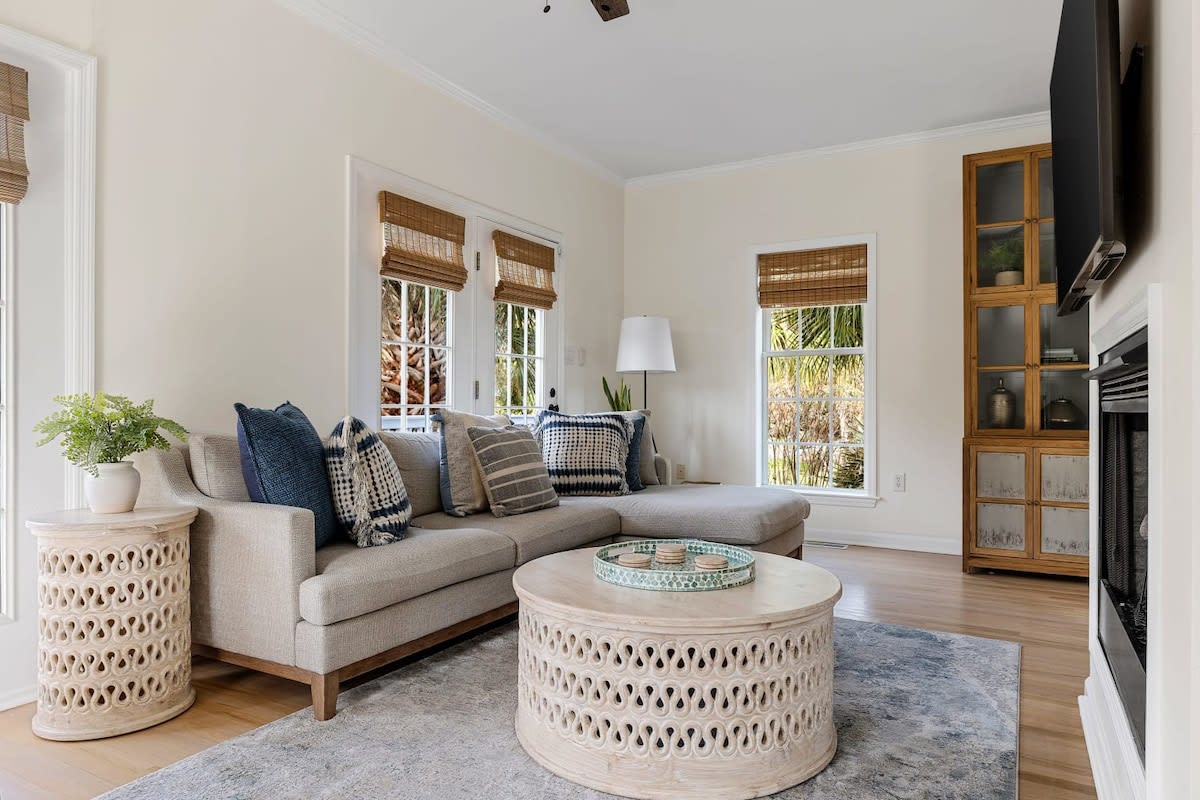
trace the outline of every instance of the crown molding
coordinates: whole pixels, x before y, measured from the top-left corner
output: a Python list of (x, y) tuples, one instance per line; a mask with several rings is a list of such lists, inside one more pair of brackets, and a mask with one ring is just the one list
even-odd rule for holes
[(625, 178), (575, 149), (516, 118), (390, 46), (380, 37), (327, 6), (320, 0), (274, 0), (280, 5), (324, 29), (342, 38), (360, 49), (411, 76), (428, 86), (482, 114), (510, 130), (527, 138), (559, 156), (571, 161), (594, 175), (618, 187), (624, 185)]
[(964, 136), (999, 132), (1050, 124), (1050, 115), (1046, 111), (893, 136), (859, 141), (689, 169), (653, 174), (632, 178), (626, 181), (627, 188), (659, 185), (776, 166), (802, 161), (826, 158), (846, 154), (883, 150), (915, 144), (938, 141)]

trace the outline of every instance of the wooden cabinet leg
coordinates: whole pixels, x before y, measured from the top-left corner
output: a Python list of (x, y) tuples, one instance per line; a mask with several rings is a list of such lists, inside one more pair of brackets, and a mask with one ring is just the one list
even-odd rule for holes
[(326, 721), (332, 718), (336, 713), (337, 696), (339, 692), (340, 681), (337, 670), (330, 673), (322, 674), (314, 673), (310, 683), (313, 703), (314, 717), (319, 721)]

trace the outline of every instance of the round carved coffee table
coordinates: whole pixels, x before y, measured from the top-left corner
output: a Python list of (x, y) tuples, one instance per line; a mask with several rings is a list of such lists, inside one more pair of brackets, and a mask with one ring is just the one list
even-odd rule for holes
[(833, 670), (833, 606), (842, 594), (839, 580), (824, 569), (787, 557), (758, 553), (756, 581), (733, 589), (702, 592), (657, 592), (611, 585), (593, 577), (593, 548), (549, 555), (519, 567), (512, 580), (520, 601), (517, 737), (528, 754), (547, 769), (574, 782), (609, 793), (650, 800), (674, 798), (735, 800), (769, 795), (813, 777), (829, 763), (837, 748), (832, 710)]

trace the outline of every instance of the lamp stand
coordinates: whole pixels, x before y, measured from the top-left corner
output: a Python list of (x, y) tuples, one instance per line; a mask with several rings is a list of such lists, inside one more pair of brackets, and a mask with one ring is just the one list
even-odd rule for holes
[(647, 371), (643, 370), (643, 408), (648, 408), (648, 388)]

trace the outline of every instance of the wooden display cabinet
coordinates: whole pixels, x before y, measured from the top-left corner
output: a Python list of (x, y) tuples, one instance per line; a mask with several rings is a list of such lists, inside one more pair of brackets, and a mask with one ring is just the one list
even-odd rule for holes
[(1082, 378), (1089, 361), (1089, 330), (1086, 310), (1067, 317), (1057, 317), (1051, 146), (1037, 145), (964, 157), (964, 326), (965, 338), (963, 536), (964, 570), (987, 568), (1083, 575), (1087, 573), (1087, 452), (1089, 384)]

